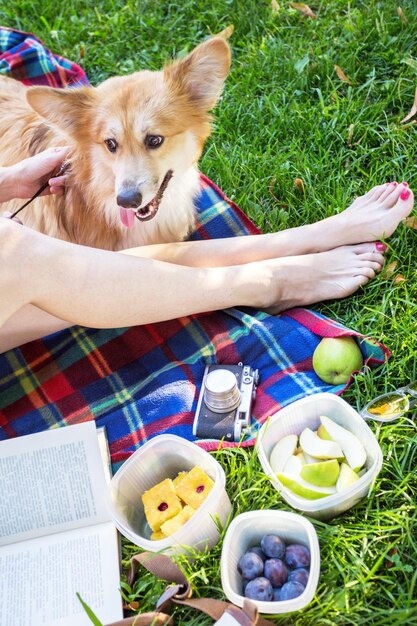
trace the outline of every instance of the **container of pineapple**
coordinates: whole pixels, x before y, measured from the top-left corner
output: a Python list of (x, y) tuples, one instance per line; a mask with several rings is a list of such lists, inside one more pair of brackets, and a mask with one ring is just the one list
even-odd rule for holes
[(110, 481), (110, 507), (113, 519), (120, 532), (135, 544), (148, 551), (163, 551), (167, 553), (188, 553), (213, 547), (220, 539), (220, 528), (226, 524), (232, 508), (225, 487), (225, 474), (219, 463), (208, 453), (193, 443), (174, 435), (159, 435), (146, 443), (127, 460)]
[(341, 398), (329, 393), (318, 393), (290, 404), (271, 417), (263, 426), (258, 435), (256, 449), (264, 471), (285, 500), (296, 509), (318, 519), (329, 519), (347, 510), (368, 494), (382, 466), (382, 451), (370, 428), (357, 411)]

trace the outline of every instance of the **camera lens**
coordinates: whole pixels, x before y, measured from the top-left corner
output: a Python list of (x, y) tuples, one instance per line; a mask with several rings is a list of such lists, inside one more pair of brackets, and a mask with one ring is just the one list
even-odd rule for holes
[(236, 376), (228, 370), (224, 369), (217, 369), (210, 372), (207, 376), (205, 381), (204, 402), (211, 411), (218, 413), (222, 413), (233, 410), (239, 406), (241, 399), (240, 392), (238, 388)]

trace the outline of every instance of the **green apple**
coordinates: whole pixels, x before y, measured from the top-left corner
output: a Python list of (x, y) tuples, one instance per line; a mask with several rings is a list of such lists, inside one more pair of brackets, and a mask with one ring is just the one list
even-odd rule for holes
[(348, 464), (342, 463), (340, 467), (340, 472), (339, 477), (336, 484), (336, 491), (339, 492), (345, 489), (355, 483), (359, 478), (358, 474), (351, 469)]
[(352, 470), (359, 471), (365, 463), (367, 458), (366, 451), (360, 440), (350, 431), (344, 428), (326, 416), (320, 416), (320, 420), (329, 436), (331, 436), (333, 441), (339, 444), (342, 450), (348, 464)]
[(288, 435), (279, 440), (272, 450), (270, 457), (270, 464), (272, 469), (275, 473), (282, 471), (289, 458), (293, 455), (297, 447), (298, 441), (297, 435)]
[(363, 357), (360, 349), (355, 340), (351, 337), (340, 337), (338, 338), (326, 338), (322, 339), (314, 351), (312, 360), (313, 368), (318, 377), (327, 383), (334, 385), (346, 384), (352, 373), (361, 369), (363, 365)]
[(313, 464), (308, 464), (301, 467), (300, 475), (302, 479), (316, 486), (323, 487), (327, 487), (334, 486), (339, 477), (340, 467), (337, 460), (333, 459), (315, 463)]
[(284, 473), (278, 473), (277, 476), (281, 483), (295, 494), (308, 499), (313, 500), (325, 497), (336, 493), (336, 487), (319, 487), (311, 484), (304, 480), (298, 475), (292, 475)]
[(305, 428), (300, 435), (300, 444), (304, 452), (304, 453), (317, 459), (335, 459), (343, 457), (343, 453), (339, 444), (335, 441), (323, 440), (309, 428)]

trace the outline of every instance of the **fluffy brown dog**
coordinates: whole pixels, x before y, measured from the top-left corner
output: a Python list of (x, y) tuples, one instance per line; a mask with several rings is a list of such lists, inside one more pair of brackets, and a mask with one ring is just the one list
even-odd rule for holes
[[(152, 243), (178, 241), (186, 237), (194, 223), (194, 198), (199, 188), (198, 173), (195, 166), (210, 131), (210, 111), (220, 96), (230, 65), (230, 50), (223, 38), (215, 37), (201, 44), (182, 60), (177, 60), (158, 72), (141, 71), (128, 76), (110, 78), (97, 87), (58, 89), (43, 87), (26, 87), (11, 78), (0, 77), (0, 105), (1, 161), (3, 165), (10, 165), (52, 146), (69, 145), (71, 168), (65, 197), (47, 196), (36, 199), (19, 216), (24, 224), (46, 234), (80, 244), (114, 250)], [(15, 211), (23, 201), (13, 201), (1, 206), (3, 211)]]

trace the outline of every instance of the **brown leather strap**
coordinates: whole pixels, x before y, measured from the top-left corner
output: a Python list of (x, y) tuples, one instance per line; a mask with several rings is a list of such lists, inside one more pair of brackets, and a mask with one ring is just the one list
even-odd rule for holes
[(180, 585), (189, 586), (188, 580), (180, 569), (168, 556), (156, 553), (144, 552), (133, 556), (131, 560), (131, 569), (128, 578), (129, 585), (131, 585), (135, 579), (139, 563), (158, 578), (167, 582), (176, 583)]
[(215, 620), (219, 620), (225, 612), (230, 613), (240, 626), (272, 626), (272, 622), (263, 618), (258, 614), (256, 606), (248, 600), (245, 600), (243, 610), (229, 603), (218, 600), (206, 598), (183, 600), (178, 600), (173, 597), (173, 602), (177, 605), (181, 605), (196, 609), (205, 613)]
[[(186, 577), (180, 569), (168, 556), (146, 552), (134, 556), (131, 560), (131, 568), (128, 578), (129, 585), (133, 585), (139, 565), (143, 567), (160, 579), (172, 584), (168, 587), (157, 602), (157, 615), (162, 616), (169, 619), (168, 615), (173, 605), (186, 606), (203, 612), (215, 620), (219, 620), (226, 611), (242, 626), (273, 626), (271, 622), (259, 616), (256, 606), (250, 600), (245, 600), (243, 608), (241, 609), (229, 603), (215, 599), (203, 598), (192, 598), (192, 588)], [(131, 624), (138, 626), (147, 626), (148, 622), (122, 621), (109, 626), (127, 626)], [(163, 622), (155, 622), (155, 626), (162, 624), (173, 624), (173, 620)]]

